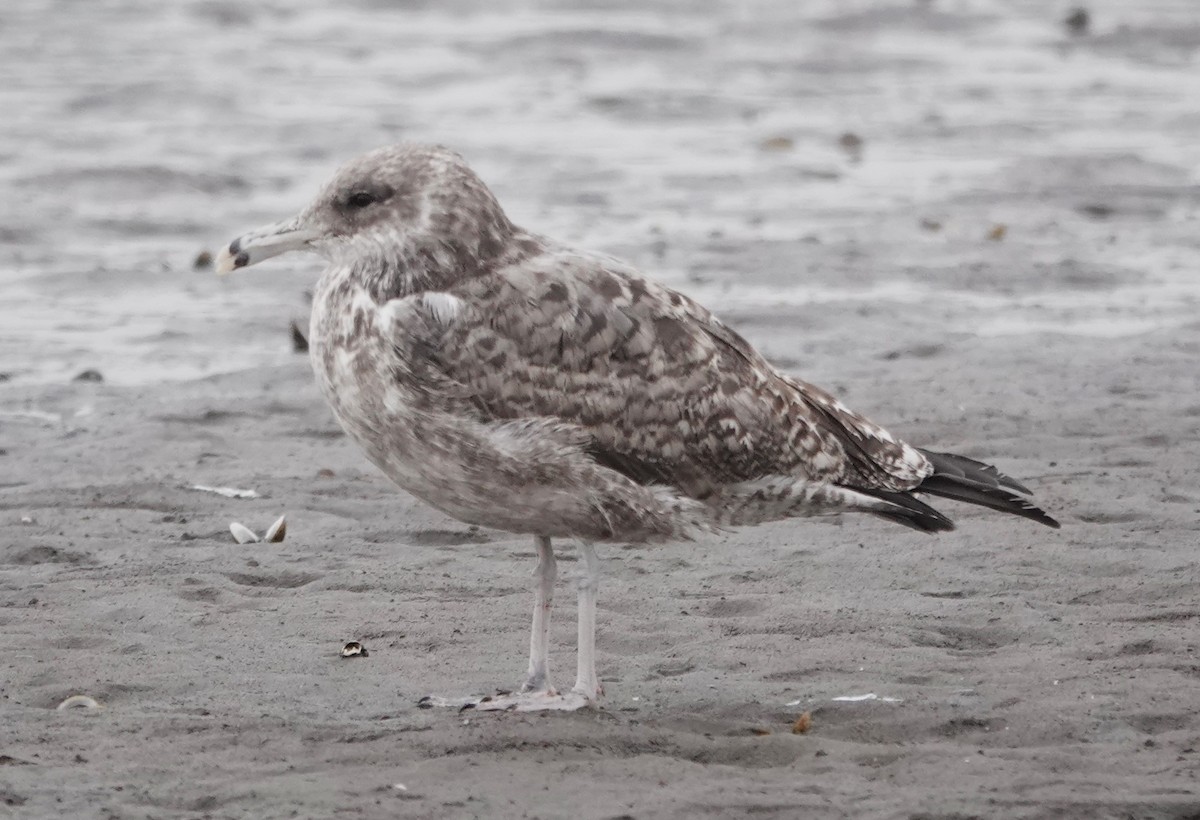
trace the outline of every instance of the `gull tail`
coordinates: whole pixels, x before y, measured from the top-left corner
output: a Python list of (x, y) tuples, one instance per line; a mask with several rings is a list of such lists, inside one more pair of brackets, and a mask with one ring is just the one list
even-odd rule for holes
[(925, 494), (983, 506), (995, 510), (1024, 517), (1050, 527), (1059, 528), (1059, 523), (1024, 497), (1031, 493), (1027, 488), (1012, 478), (1001, 473), (993, 466), (958, 455), (920, 450), (933, 465), (934, 472), (911, 490), (904, 492), (857, 488), (859, 492), (886, 503), (883, 507), (874, 507), (867, 510), (875, 515), (922, 532), (933, 533), (955, 529), (951, 520), (932, 507), (917, 498), (913, 494)]
[(912, 491), (978, 505), (1002, 512), (1018, 515), (1056, 529), (1061, 526), (1058, 522), (1023, 496), (1029, 496), (1030, 490), (1012, 478), (1001, 473), (993, 466), (958, 455), (920, 450), (933, 465), (935, 471)]

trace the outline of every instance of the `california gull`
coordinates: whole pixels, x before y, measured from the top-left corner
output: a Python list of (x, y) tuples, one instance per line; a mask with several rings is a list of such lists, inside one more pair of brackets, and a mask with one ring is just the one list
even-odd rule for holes
[[(1030, 491), (993, 467), (965, 457), (914, 448), (848, 408), (825, 391), (779, 371), (707, 309), (614, 258), (571, 248), (513, 225), (489, 189), (456, 153), (439, 146), (404, 144), (375, 150), (343, 166), (310, 205), (294, 218), (244, 234), (221, 252), (217, 267), (224, 273), (293, 250), (315, 251), (330, 263), (315, 290), (309, 340), (316, 379), (340, 423), (373, 463), (403, 489), (460, 521), (534, 536), (538, 560), (528, 676), (520, 692), (479, 702), (478, 708), (573, 709), (596, 703), (602, 691), (595, 669), (595, 602), (600, 569), (594, 542), (642, 543), (689, 539), (703, 532), (788, 518), (863, 511), (929, 534), (954, 529), (951, 521), (918, 497), (932, 495), (972, 503), (1055, 527), (1059, 524), (1023, 497)], [(548, 662), (548, 627), (557, 567), (550, 540), (570, 536), (582, 542), (576, 683), (562, 694), (552, 685)]]

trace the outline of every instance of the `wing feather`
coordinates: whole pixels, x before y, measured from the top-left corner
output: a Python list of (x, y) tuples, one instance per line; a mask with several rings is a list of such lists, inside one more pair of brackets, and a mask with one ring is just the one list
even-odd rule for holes
[(671, 484), (700, 499), (721, 486), (777, 474), (890, 491), (908, 490), (929, 472), (928, 463), (920, 453), (843, 406), (822, 390), (778, 373), (748, 342), (701, 306), (681, 294), (643, 278), (634, 269), (607, 257), (551, 248), (539, 256), (495, 275), (466, 281), (452, 289), (462, 306), (452, 321), (435, 323), (440, 337), (423, 347), (438, 371), (469, 394), (483, 421), (548, 418), (578, 426), (587, 436), (586, 450), (596, 461), (642, 484)]

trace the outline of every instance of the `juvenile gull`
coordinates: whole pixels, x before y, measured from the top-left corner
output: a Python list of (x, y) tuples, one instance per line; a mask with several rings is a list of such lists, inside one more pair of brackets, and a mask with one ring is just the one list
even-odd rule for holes
[[(520, 692), (479, 703), (479, 708), (572, 709), (595, 703), (602, 693), (594, 663), (595, 604), (599, 566), (593, 542), (661, 542), (727, 527), (830, 513), (866, 512), (929, 534), (954, 529), (951, 521), (918, 498), (919, 493), (968, 502), (1056, 527), (1058, 523), (1023, 497), (1029, 490), (994, 467), (963, 457), (913, 448), (816, 387), (775, 370), (751, 345), (702, 306), (611, 257), (573, 249), (511, 224), (492, 193), (458, 155), (443, 147), (405, 144), (376, 150), (345, 165), (299, 216), (236, 238), (220, 255), (217, 269), (225, 273), (292, 250), (313, 250), (330, 262), (315, 291), (309, 340), (316, 380), (341, 424), (377, 467), (403, 489), (460, 521), (534, 536), (538, 560), (529, 671)], [(551, 538), (574, 537), (582, 542), (576, 683), (567, 694), (553, 688), (548, 667), (548, 626), (556, 569)]]

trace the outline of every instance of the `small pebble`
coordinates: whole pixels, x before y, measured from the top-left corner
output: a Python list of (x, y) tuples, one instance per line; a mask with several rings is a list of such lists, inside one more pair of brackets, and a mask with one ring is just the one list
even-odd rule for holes
[(98, 371), (94, 369), (88, 369), (81, 372), (74, 377), (72, 381), (79, 382), (103, 382), (104, 380), (102, 374)]
[(838, 144), (846, 153), (852, 162), (858, 163), (862, 158), (864, 143), (863, 138), (852, 132), (845, 132), (838, 138)]
[(193, 269), (198, 270), (202, 270), (210, 268), (213, 263), (213, 256), (210, 251), (205, 250), (198, 253), (193, 262)]
[(308, 340), (299, 326), (297, 322), (293, 320), (290, 324), (290, 334), (293, 351), (297, 353), (304, 353), (308, 352), (309, 348)]
[(1109, 205), (1101, 203), (1090, 203), (1079, 206), (1077, 210), (1081, 213), (1092, 218), (1099, 219), (1103, 219), (1113, 215), (1114, 211), (1113, 207)]
[(1090, 16), (1088, 11), (1083, 8), (1076, 8), (1064, 19), (1064, 24), (1071, 35), (1078, 36), (1086, 35), (1089, 31), (1090, 25)]

